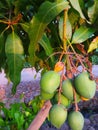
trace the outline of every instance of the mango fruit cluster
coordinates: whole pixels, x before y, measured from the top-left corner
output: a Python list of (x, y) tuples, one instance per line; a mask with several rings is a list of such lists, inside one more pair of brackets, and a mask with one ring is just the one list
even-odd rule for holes
[[(88, 100), (94, 97), (96, 90), (96, 85), (95, 81), (90, 79), (90, 76), (88, 72), (82, 72), (79, 74), (73, 79), (67, 79), (62, 81), (61, 78), (60, 74), (54, 71), (50, 70), (50, 71), (44, 73), (42, 76), (40, 81), (41, 91), (40, 95), (43, 100), (52, 100), (53, 98), (54, 102), (51, 104), (53, 104), (49, 112), (49, 119), (52, 124), (57, 128), (60, 128), (68, 118), (69, 127), (70, 126), (72, 130), (82, 130), (84, 125), (84, 118), (80, 111), (74, 111), (68, 112), (68, 109), (71, 104), (74, 103), (74, 93), (73, 89), (75, 90), (76, 98), (77, 103), (82, 100)], [(59, 93), (59, 90), (61, 84), (61, 93)]]

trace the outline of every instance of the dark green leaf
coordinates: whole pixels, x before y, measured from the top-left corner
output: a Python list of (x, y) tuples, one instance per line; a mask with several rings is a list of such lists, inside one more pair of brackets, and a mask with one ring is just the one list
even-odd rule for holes
[(76, 25), (79, 20), (79, 13), (75, 10), (72, 8), (68, 11), (68, 15), (70, 22), (72, 26), (72, 28), (75, 28)]
[(2, 53), (2, 50), (4, 46), (4, 35), (2, 33), (0, 36), (0, 53)]
[(3, 68), (4, 66), (6, 57), (5, 59), (5, 39), (3, 34), (1, 34), (0, 37), (0, 70), (2, 66)]
[(31, 23), (30, 27), (28, 31), (30, 39), (30, 45), (29, 47), (30, 61), (33, 66), (35, 63), (35, 56), (36, 46), (38, 42), (42, 36), (46, 27), (58, 14), (66, 8), (68, 8), (68, 2), (67, 2), (64, 0), (59, 0), (56, 2), (52, 3), (47, 1), (43, 3), (39, 9), (38, 13), (33, 18), (31, 22)]
[(81, 43), (92, 37), (94, 32), (95, 32), (95, 30), (91, 28), (89, 28), (85, 26), (82, 26), (76, 30), (73, 35), (72, 42), (72, 43), (77, 44), (77, 43)]
[(9, 34), (6, 40), (5, 50), (7, 58), (8, 67), (9, 71), (9, 76), (12, 82), (13, 82), (13, 86), (12, 90), (14, 94), (16, 90), (16, 87), (20, 81), (21, 73), (22, 67), (23, 69), (24, 58), (23, 54), (24, 52), (21, 40), (20, 40), (19, 36), (17, 36), (14, 32), (10, 34)]
[(98, 17), (98, 0), (95, 0), (93, 5), (92, 6), (88, 8), (88, 15), (90, 19), (91, 23), (94, 23)]
[(21, 10), (21, 12), (26, 10), (26, 6), (28, 5), (28, 0), (23, 0), (19, 1), (21, 0), (17, 0), (14, 2), (15, 10), (14, 9), (15, 14), (19, 13)]
[[(40, 40), (39, 42), (40, 44), (44, 49), (47, 56), (49, 56), (53, 53), (53, 49), (47, 36), (46, 35), (45, 33)], [(52, 62), (53, 61), (53, 57), (51, 57)]]

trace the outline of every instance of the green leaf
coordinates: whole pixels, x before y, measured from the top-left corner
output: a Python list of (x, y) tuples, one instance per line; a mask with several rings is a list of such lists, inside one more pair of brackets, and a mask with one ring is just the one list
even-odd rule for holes
[(91, 28), (89, 28), (85, 26), (82, 26), (76, 30), (73, 35), (72, 39), (72, 43), (77, 44), (77, 43), (81, 43), (92, 37), (94, 32), (95, 32), (95, 30)]
[(79, 2), (79, 0), (69, 0), (74, 9), (78, 11), (81, 17), (81, 18), (86, 19), (81, 9)]
[(79, 4), (81, 8), (81, 10), (85, 10), (85, 2), (83, 0), (79, 0)]
[(96, 37), (91, 43), (89, 46), (88, 51), (88, 53), (93, 51), (94, 50), (98, 48), (98, 37)]
[(76, 25), (79, 20), (79, 14), (75, 9), (71, 8), (68, 13), (68, 16), (71, 24), (74, 29)]
[(21, 129), (25, 121), (24, 118), (24, 116), (18, 112), (15, 112), (14, 115), (15, 115), (15, 119), (17, 123), (18, 127), (18, 129)]
[(0, 39), (0, 70), (1, 68), (2, 67), (3, 67), (5, 63), (5, 39), (3, 34), (1, 32)]
[(5, 122), (0, 116), (0, 126), (5, 126)]
[[(68, 17), (67, 15), (66, 26), (66, 35), (67, 39), (71, 39), (72, 33), (72, 29), (71, 24), (68, 18)], [(59, 23), (59, 34), (62, 41), (63, 41), (63, 17), (61, 17)]]
[(0, 36), (0, 53), (2, 53), (2, 49), (4, 48), (4, 35), (2, 33)]
[(31, 24), (27, 23), (19, 23), (22, 27), (25, 32), (28, 32), (29, 26)]
[(22, 44), (22, 42), (19, 37), (20, 36), (16, 35), (13, 31), (11, 34), (9, 34), (6, 40), (5, 46), (5, 50), (7, 58), (7, 62), (9, 71), (9, 76), (12, 82), (13, 82), (13, 86), (12, 91), (14, 94), (16, 91), (16, 86), (19, 84), (21, 75), (21, 71), (23, 68), (24, 58), (23, 54), (24, 52)]
[(38, 13), (35, 15), (31, 21), (31, 24), (28, 31), (30, 39), (29, 51), (30, 57), (30, 61), (33, 66), (35, 63), (35, 56), (36, 46), (38, 43), (38, 42), (41, 38), (47, 25), (62, 11), (66, 8), (68, 8), (68, 2), (67, 2), (64, 0), (59, 0), (56, 2), (52, 3), (48, 1), (44, 2), (39, 9)]
[[(44, 34), (40, 40), (39, 42), (40, 44), (44, 49), (47, 56), (49, 56), (53, 53), (53, 49), (48, 38), (46, 34)], [(53, 57), (51, 57), (52, 62), (53, 61)]]
[(98, 0), (95, 0), (93, 5), (92, 6), (88, 8), (88, 15), (90, 19), (91, 23), (94, 23), (98, 17)]
[(23, 0), (19, 1), (21, 0), (17, 0), (14, 2), (15, 10), (14, 8), (14, 13), (17, 14), (21, 11), (22, 12), (26, 10), (26, 6), (28, 5), (28, 0)]

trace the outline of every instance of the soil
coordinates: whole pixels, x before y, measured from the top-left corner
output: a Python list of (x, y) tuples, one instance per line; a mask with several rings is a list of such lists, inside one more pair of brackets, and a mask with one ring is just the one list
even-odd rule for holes
[[(6, 107), (10, 107), (8, 106), (12, 103), (19, 102), (23, 102), (27, 103), (31, 100), (36, 96), (40, 94), (40, 84), (39, 86), (40, 79), (40, 75), (36, 75), (37, 78), (35, 78), (35, 72), (36, 74), (35, 69), (34, 72), (33, 70), (31, 75), (30, 73), (29, 77), (27, 71), (24, 75), (24, 79), (26, 78), (26, 81), (25, 79), (24, 81), (22, 76), (22, 79), (20, 83), (17, 87), (17, 91), (15, 95), (13, 96), (11, 93), (12, 83), (8, 84), (8, 82), (4, 79), (1, 76), (0, 80), (4, 83), (2, 84), (0, 86), (0, 102), (4, 102), (6, 105)], [(98, 130), (98, 64), (93, 70), (93, 72), (97, 85), (96, 93), (94, 97), (94, 98), (89, 101), (82, 102), (82, 101), (78, 104), (81, 112), (82, 112), (83, 115), (85, 119), (85, 122), (83, 130)], [(40, 130), (71, 130), (68, 124), (66, 123), (68, 122), (64, 123), (64, 124), (60, 129), (56, 129), (50, 122), (46, 121), (41, 127)], [(20, 97), (22, 94), (23, 96), (23, 97), (21, 100)], [(29, 71), (31, 72), (31, 70)], [(5, 77), (5, 75), (3, 76)], [(4, 82), (2, 81), (4, 80)], [(23, 76), (23, 73), (22, 75)]]

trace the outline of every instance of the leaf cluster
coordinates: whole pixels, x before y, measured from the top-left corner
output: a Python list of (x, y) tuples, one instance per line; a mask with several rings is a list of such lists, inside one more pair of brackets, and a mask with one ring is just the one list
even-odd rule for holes
[(29, 126), (31, 122), (34, 118), (40, 109), (41, 107), (42, 102), (40, 98), (39, 97), (39, 96), (36, 97), (27, 104), (20, 102), (22, 103), (18, 102), (20, 103), (17, 102), (12, 104), (11, 103), (8, 109), (5, 105), (6, 104), (0, 103), (0, 130), (2, 129), (4, 130), (8, 129), (11, 130), (15, 129), (16, 130), (26, 130)]
[[(95, 54), (96, 50), (98, 47), (97, 37), (98, 27), (97, 29), (98, 23), (98, 5), (98, 1), (96, 0), (88, 0), (90, 1), (82, 0), (48, 0), (43, 0), (39, 1), (35, 0), (31, 1), (32, 0), (1, 0), (0, 3), (0, 57), (1, 61), (0, 64), (0, 68), (4, 68), (8, 78), (12, 81), (16, 89), (16, 87), (20, 81), (21, 70), (23, 69), (26, 63), (27, 63), (31, 66), (37, 67), (35, 68), (37, 69), (46, 68), (48, 69), (53, 68), (54, 65), (57, 61), (59, 57), (58, 55), (52, 55), (56, 52), (63, 51), (65, 51), (65, 47), (65, 43), (67, 47), (67, 51), (72, 51), (71, 45), (77, 53), (79, 53), (87, 55), (87, 52), (91, 61), (91, 55)], [(21, 59), (17, 56), (15, 52), (13, 56), (8, 56), (5, 49), (6, 49), (6, 41), (9, 35), (14, 32), (20, 38), (24, 52), (23, 56)], [(24, 63), (17, 65), (17, 60), (20, 64), (22, 59), (23, 61), (24, 59)], [(15, 50), (19, 49), (17, 45), (15, 45), (14, 48)], [(18, 43), (14, 42), (15, 39), (13, 38), (13, 45)], [(8, 44), (7, 48), (10, 48), (11, 44)], [(64, 12), (65, 10), (66, 12), (66, 17), (65, 19)], [(13, 69), (10, 68), (11, 64)], [(45, 60), (49, 57), (51, 57), (47, 60)], [(14, 89), (14, 94), (16, 90)], [(65, 27), (65, 32), (64, 30)], [(65, 36), (66, 38), (63, 37)]]

